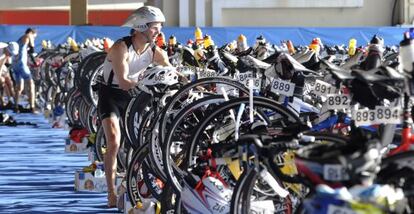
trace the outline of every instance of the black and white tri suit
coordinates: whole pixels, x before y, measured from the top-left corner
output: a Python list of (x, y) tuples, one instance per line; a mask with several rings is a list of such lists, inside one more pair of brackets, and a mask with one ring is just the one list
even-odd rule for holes
[[(101, 120), (102, 120), (111, 116), (116, 116), (119, 118), (123, 116), (126, 110), (128, 104), (131, 99), (130, 94), (126, 91), (119, 88), (119, 83), (118, 79), (113, 70), (112, 63), (106, 58), (104, 62), (103, 68), (103, 72), (104, 82), (99, 88), (98, 95), (99, 98), (98, 103), (98, 113)], [(128, 49), (128, 59), (129, 69), (127, 78), (131, 80), (136, 81), (140, 80), (143, 76), (144, 72), (147, 68), (153, 61), (155, 48), (155, 44), (147, 48), (144, 52), (139, 55), (135, 50), (132, 43), (132, 36), (128, 36), (121, 39), (126, 45)]]

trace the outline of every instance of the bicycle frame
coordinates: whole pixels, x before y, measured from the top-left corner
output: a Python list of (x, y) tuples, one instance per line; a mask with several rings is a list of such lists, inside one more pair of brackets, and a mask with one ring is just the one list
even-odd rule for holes
[[(403, 122), (402, 126), (403, 126), (402, 130), (401, 143), (400, 145), (393, 149), (388, 153), (389, 156), (402, 152), (409, 151), (411, 147), (412, 144), (414, 144), (414, 136), (412, 133), (412, 129), (413, 121), (411, 113), (411, 105), (409, 96), (406, 92), (404, 95), (403, 120)], [(383, 134), (385, 135), (388, 133), (386, 132)]]

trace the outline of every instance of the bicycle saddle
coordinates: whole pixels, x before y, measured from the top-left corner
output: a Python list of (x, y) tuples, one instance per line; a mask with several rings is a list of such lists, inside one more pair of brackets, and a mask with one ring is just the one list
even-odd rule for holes
[(309, 62), (316, 53), (313, 51), (308, 51), (306, 52), (301, 56), (298, 58), (295, 59), (300, 63), (304, 63)]
[(352, 74), (357, 78), (367, 83), (388, 83), (403, 82), (404, 80), (404, 76), (394, 69), (388, 66), (381, 66), (367, 71), (363, 70), (357, 69), (352, 70)]

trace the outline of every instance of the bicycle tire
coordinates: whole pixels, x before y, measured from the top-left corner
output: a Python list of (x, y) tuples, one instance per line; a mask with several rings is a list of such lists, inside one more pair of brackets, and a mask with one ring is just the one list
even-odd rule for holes
[[(200, 79), (190, 84), (185, 85), (180, 88), (163, 109), (160, 123), (161, 127), (159, 128), (160, 132), (159, 139), (162, 145), (164, 141), (164, 136), (166, 136), (168, 116), (169, 117), (172, 115), (171, 112), (175, 104), (176, 105), (181, 105), (177, 102), (190, 91), (200, 86), (208, 84), (218, 84), (225, 85), (233, 87), (243, 93), (247, 95), (249, 90), (242, 84), (238, 82), (233, 79), (225, 77), (215, 77), (213, 78), (208, 78)], [(182, 108), (186, 106), (178, 106)]]
[[(180, 134), (176, 130), (183, 120), (190, 114), (199, 108), (205, 105), (213, 104), (217, 104), (221, 103), (225, 101), (224, 97), (217, 95), (213, 95), (197, 100), (184, 108), (177, 115), (174, 119), (165, 138), (165, 142), (161, 145), (162, 151), (163, 164), (165, 162), (164, 173), (169, 181), (173, 181), (175, 178), (173, 166), (175, 165), (176, 159), (172, 160), (171, 157), (171, 149), (173, 142), (173, 138), (175, 134)], [(184, 149), (186, 148), (184, 143)], [(188, 129), (191, 130), (191, 128)]]
[[(210, 121), (213, 118), (223, 112), (227, 112), (230, 108), (236, 107), (243, 103), (248, 103), (250, 98), (236, 98), (224, 103), (219, 106), (211, 113), (205, 118), (203, 118), (200, 124), (193, 133), (191, 141), (185, 155), (182, 167), (185, 168), (191, 165), (192, 158), (195, 151), (196, 145), (200, 142), (200, 138), (201, 134)], [(290, 122), (293, 124), (299, 124), (300, 122), (299, 118), (292, 112), (274, 101), (270, 100), (266, 98), (258, 97), (254, 97), (254, 105), (257, 109), (257, 107), (272, 109), (273, 111), (278, 113), (283, 116), (284, 122)], [(182, 188), (179, 178), (183, 180), (183, 175), (180, 174), (185, 172), (183, 172), (170, 162), (166, 162), (166, 165), (172, 166), (173, 172), (169, 172), (168, 176), (169, 175), (176, 175), (172, 178), (168, 178), (172, 180), (172, 185), (178, 193)]]

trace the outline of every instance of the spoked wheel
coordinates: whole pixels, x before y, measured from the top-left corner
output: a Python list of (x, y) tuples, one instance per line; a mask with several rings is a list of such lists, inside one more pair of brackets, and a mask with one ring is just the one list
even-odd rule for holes
[[(255, 168), (247, 168), (241, 175), (233, 192), (231, 209), (231, 213), (246, 214), (257, 212), (258, 213), (297, 213), (302, 200), (305, 198), (308, 193), (308, 188), (300, 184), (285, 183), (277, 177), (275, 177), (268, 173), (271, 169), (267, 170), (265, 165), (261, 164), (259, 169)], [(306, 135), (315, 137), (314, 144), (323, 143), (332, 143), (345, 144), (348, 139), (341, 136), (328, 133), (306, 133)], [(278, 154), (274, 154), (273, 163), (274, 166), (278, 166), (283, 173), (284, 168), (289, 169), (294, 169), (297, 167), (291, 165), (294, 158), (292, 151), (289, 151)], [(270, 176), (285, 189), (289, 191), (289, 195), (286, 197), (280, 197), (272, 188), (265, 176)]]
[[(148, 144), (144, 144), (135, 151), (132, 159), (127, 171), (127, 189), (129, 198), (132, 206), (136, 206), (137, 202), (141, 201), (145, 198), (153, 197), (159, 201), (161, 205), (161, 213), (180, 213), (180, 207), (179, 198), (173, 192), (168, 183), (167, 183), (161, 179), (156, 177), (151, 168), (147, 159), (149, 152), (149, 148)], [(145, 191), (146, 188), (149, 191)]]

